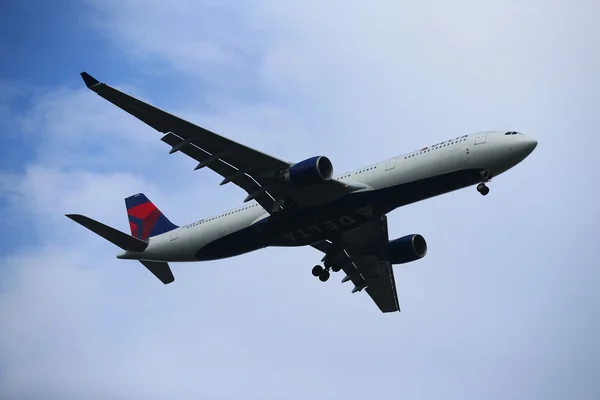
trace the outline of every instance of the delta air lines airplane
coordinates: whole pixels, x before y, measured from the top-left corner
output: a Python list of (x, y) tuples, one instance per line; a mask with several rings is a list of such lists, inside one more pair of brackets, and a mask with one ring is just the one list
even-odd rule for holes
[(175, 281), (168, 262), (204, 261), (228, 258), (270, 246), (311, 246), (324, 254), (320, 264), (312, 268), (312, 274), (324, 282), (330, 278), (330, 271), (343, 273), (342, 282), (352, 282), (352, 293), (365, 290), (382, 312), (400, 311), (394, 276), (393, 265), (417, 261), (427, 254), (427, 242), (421, 234), (412, 234), (389, 240), (386, 214), (397, 208), (449, 192), (475, 185), (481, 196), (489, 193), (487, 182), (523, 161), (538, 146), (535, 139), (514, 131), (492, 131), (459, 136), (334, 177), (332, 162), (326, 156), (315, 156), (296, 163), (285, 161), (237, 143), (145, 103), (98, 81), (84, 71), (81, 76), (89, 89), (163, 134), (161, 140), (171, 147), (170, 154), (181, 153), (199, 162), (195, 169), (210, 169), (223, 177), (221, 184), (233, 183), (248, 193), (242, 207), (182, 226), (175, 225), (142, 193), (125, 198), (131, 236), (80, 214), (67, 214), (68, 217), (121, 248), (120, 259), (138, 260), (165, 285)]

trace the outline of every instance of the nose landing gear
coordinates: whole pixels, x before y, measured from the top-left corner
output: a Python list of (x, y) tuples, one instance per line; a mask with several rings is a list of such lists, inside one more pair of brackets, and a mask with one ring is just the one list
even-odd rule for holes
[(484, 196), (488, 194), (490, 190), (486, 183), (490, 181), (490, 176), (489, 171), (485, 170), (481, 172), (481, 177), (482, 181), (481, 183), (477, 185), (477, 190), (480, 194)]
[(483, 183), (481, 183), (477, 185), (477, 190), (480, 194), (485, 196), (486, 195), (489, 193), (490, 189)]

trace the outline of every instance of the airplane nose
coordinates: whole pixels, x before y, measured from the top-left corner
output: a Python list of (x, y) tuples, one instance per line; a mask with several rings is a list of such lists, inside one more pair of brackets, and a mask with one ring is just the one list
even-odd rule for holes
[[(494, 142), (494, 138), (489, 140), (490, 144), (495, 143), (500, 144), (496, 147), (490, 145), (489, 150), (493, 150), (488, 153), (490, 160), (495, 158), (497, 164), (495, 168), (491, 168), (492, 175), (497, 175), (502, 173), (513, 167), (521, 162), (526, 158), (534, 151), (538, 144), (537, 140), (521, 133), (513, 132), (509, 132), (508, 134), (504, 133), (497, 136), (498, 140)], [(492, 151), (497, 148), (497, 151)]]
[(523, 144), (525, 154), (527, 155), (531, 154), (536, 147), (537, 147), (538, 141), (535, 139), (530, 137), (526, 137)]
[(516, 137), (516, 141), (511, 146), (515, 156), (518, 158), (519, 162), (529, 156), (534, 150), (537, 146), (538, 142), (533, 138), (524, 135), (520, 135), (520, 137)]

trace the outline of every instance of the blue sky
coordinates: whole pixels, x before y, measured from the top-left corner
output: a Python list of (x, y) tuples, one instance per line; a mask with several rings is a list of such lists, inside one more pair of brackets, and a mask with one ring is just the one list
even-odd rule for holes
[[(355, 398), (392, 396), (405, 398), (448, 399), (599, 398), (596, 361), (600, 355), (598, 314), (600, 273), (594, 251), (599, 231), (599, 171), (596, 167), (600, 63), (597, 48), (599, 6), (591, 2), (508, 1), (491, 4), (462, 0), (449, 3), (316, 1), (83, 1), (2, 3), (0, 15), (0, 147), (0, 209), (5, 231), (0, 246), (0, 398), (262, 398)], [(169, 156), (160, 135), (86, 89), (78, 74), (83, 71), (184, 118), (280, 158), (296, 161), (318, 154), (328, 155), (338, 173), (466, 133), (494, 129), (517, 130), (538, 138), (538, 148), (526, 161), (490, 183), (491, 193), (483, 198), (472, 187), (398, 210), (389, 215), (391, 237), (421, 232), (430, 244), (426, 259), (395, 268), (402, 313), (382, 316), (365, 293), (352, 294), (336, 275), (322, 285), (309, 272), (322, 256), (312, 249), (267, 249), (232, 259), (206, 263), (173, 265), (176, 282), (165, 287), (135, 262), (115, 259), (117, 249), (63, 217), (65, 213), (82, 213), (127, 232), (124, 197), (143, 191), (175, 223), (182, 224), (240, 205), (246, 194), (234, 186), (219, 187), (221, 178), (207, 171), (192, 171), (195, 163), (178, 154)]]

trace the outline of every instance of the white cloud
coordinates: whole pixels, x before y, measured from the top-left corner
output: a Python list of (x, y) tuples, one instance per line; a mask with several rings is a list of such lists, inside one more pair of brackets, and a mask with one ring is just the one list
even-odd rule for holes
[[(151, 72), (127, 92), (143, 95), (158, 106), (276, 156), (292, 160), (318, 152), (332, 157), (339, 172), (460, 133), (505, 127), (532, 133), (541, 141), (535, 153), (520, 166), (494, 181), (486, 199), (468, 189), (407, 207), (389, 216), (392, 237), (418, 231), (426, 236), (431, 250), (424, 261), (395, 268), (403, 313), (382, 316), (365, 294), (352, 295), (336, 276), (325, 285), (315, 281), (308, 271), (321, 257), (313, 249), (269, 249), (232, 259), (209, 263), (173, 265), (177, 282), (164, 287), (137, 263), (114, 259), (115, 248), (63, 217), (64, 212), (79, 212), (126, 230), (123, 197), (142, 190), (175, 222), (182, 223), (239, 203), (245, 195), (235, 187), (218, 188), (218, 178), (205, 171), (192, 171), (193, 163), (180, 155), (168, 156), (159, 135), (84, 88), (53, 90), (34, 98), (28, 112), (0, 106), (30, 140), (37, 157), (22, 173), (4, 172), (0, 175), (0, 192), (9, 205), (9, 218), (20, 217), (40, 237), (34, 247), (8, 253), (0, 260), (1, 288), (0, 393), (22, 397), (85, 397), (160, 398), (168, 397), (355, 398), (397, 395), (424, 398), (595, 398), (600, 391), (591, 374), (600, 327), (592, 316), (600, 303), (594, 283), (600, 276), (590, 253), (598, 230), (598, 171), (591, 167), (598, 118), (593, 111), (599, 79), (594, 43), (598, 31), (592, 17), (598, 6), (506, 3), (489, 8), (464, 1), (443, 6), (348, 2), (239, 2), (235, 6), (212, 2), (168, 2), (156, 7), (135, 0), (91, 3), (91, 17), (134, 63)], [(152, 90), (156, 72), (172, 76), (188, 93)]]

